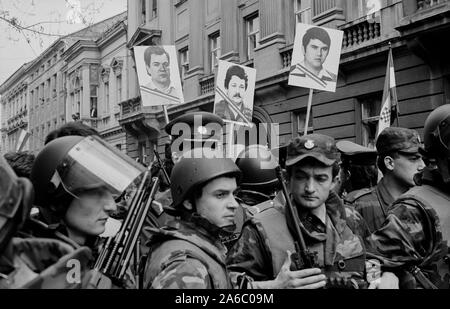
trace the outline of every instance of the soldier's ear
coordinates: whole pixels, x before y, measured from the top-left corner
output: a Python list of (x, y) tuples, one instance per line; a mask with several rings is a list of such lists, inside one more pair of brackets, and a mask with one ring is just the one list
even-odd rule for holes
[(183, 205), (187, 210), (192, 211), (194, 208), (192, 204), (189, 200), (185, 200), (184, 202), (183, 200)]
[(390, 156), (386, 156), (384, 159), (384, 163), (387, 170), (392, 171), (393, 171), (395, 166), (394, 159)]

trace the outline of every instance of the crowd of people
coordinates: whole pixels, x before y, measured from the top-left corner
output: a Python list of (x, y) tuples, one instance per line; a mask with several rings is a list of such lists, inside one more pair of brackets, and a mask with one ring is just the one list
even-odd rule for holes
[[(195, 149), (185, 149), (180, 153), (173, 153), (167, 143), (164, 160), (157, 160), (145, 167), (104, 142), (96, 131), (78, 122), (69, 123), (50, 133), (42, 150), (36, 155), (28, 152), (8, 154), (0, 158), (0, 288), (249, 289), (448, 289), (450, 281), (450, 259), (448, 243), (450, 234), (450, 105), (443, 105), (430, 114), (425, 124), (423, 144), (416, 130), (393, 127), (384, 130), (378, 137), (375, 150), (320, 134), (300, 136), (290, 141), (279, 158), (263, 145), (248, 146), (237, 158), (196, 156)], [(135, 209), (144, 209), (145, 218), (139, 218), (132, 250), (133, 256), (130, 263), (126, 254), (111, 255), (110, 261), (105, 256), (114, 237), (106, 240), (102, 235), (111, 216), (128, 226)], [(201, 113), (202, 124), (195, 123), (193, 113), (173, 120), (166, 128), (168, 135), (175, 123), (185, 122), (195, 134), (188, 141), (194, 145), (218, 135), (192, 126), (213, 123), (223, 126), (223, 120), (216, 115)], [(111, 262), (126, 266), (126, 275), (109, 272)], [(151, 186), (144, 185), (144, 179), (151, 179)]]

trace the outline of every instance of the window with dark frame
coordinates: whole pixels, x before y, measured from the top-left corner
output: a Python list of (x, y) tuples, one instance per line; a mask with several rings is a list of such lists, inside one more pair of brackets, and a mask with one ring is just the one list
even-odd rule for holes
[(210, 71), (212, 74), (216, 70), (218, 66), (218, 62), (221, 55), (221, 39), (220, 32), (217, 32), (209, 36), (209, 41), (210, 61)]
[(311, 10), (311, 0), (293, 0), (294, 2), (294, 11), (295, 15), (296, 23), (301, 23), (310, 24), (312, 23)]
[(187, 47), (182, 49), (179, 52), (180, 61), (181, 69), (181, 78), (184, 79), (186, 78), (189, 70), (189, 50)]
[(258, 13), (251, 15), (245, 19), (246, 34), (247, 40), (246, 46), (247, 52), (247, 60), (250, 60), (254, 58), (254, 53), (256, 48), (257, 49), (260, 45), (259, 40), (260, 42), (260, 21)]
[(361, 120), (362, 124), (361, 129), (361, 141), (362, 145), (370, 148), (375, 149), (377, 136), (376, 136), (379, 118), (381, 107), (381, 94), (378, 94), (367, 97), (361, 98), (359, 100), (361, 108)]

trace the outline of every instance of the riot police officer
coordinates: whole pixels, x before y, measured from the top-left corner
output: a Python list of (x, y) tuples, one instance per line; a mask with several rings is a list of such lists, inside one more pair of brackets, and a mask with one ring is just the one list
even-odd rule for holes
[(34, 195), (33, 187), (30, 181), (24, 178), (18, 178), (6, 161), (0, 155), (0, 289), (8, 289), (34, 287), (47, 288), (73, 288), (80, 287), (80, 282), (70, 283), (67, 279), (67, 274), (70, 269), (66, 268), (67, 262), (71, 259), (77, 259), (80, 263), (80, 276), (86, 264), (80, 262), (83, 260), (87, 262), (91, 255), (89, 248), (81, 248), (75, 252), (71, 246), (57, 240), (49, 239), (14, 238), (15, 234), (28, 217), (33, 203)]
[(43, 150), (37, 156), (31, 172), (31, 177), (36, 193), (35, 204), (40, 208), (41, 220), (52, 228), (52, 234), (45, 230), (46, 235), (39, 235), (40, 231), (35, 231), (39, 236), (60, 238), (74, 246), (88, 246), (94, 249), (96, 238), (104, 232), (106, 223), (111, 213), (117, 209), (115, 201), (127, 190), (133, 188), (132, 184), (139, 180), (145, 169), (123, 154), (96, 136), (85, 137), (77, 136), (66, 136), (54, 140), (45, 146)]

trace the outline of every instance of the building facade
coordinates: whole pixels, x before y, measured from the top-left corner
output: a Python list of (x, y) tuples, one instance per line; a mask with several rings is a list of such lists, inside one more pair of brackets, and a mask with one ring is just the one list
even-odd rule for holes
[[(126, 79), (122, 79), (122, 72), (123, 62), (129, 57), (126, 45), (126, 12), (120, 14), (59, 39), (43, 52), (38, 58), (23, 66), (8, 79), (0, 88), (2, 115), (1, 139), (2, 145), (0, 151), (4, 153), (15, 150), (21, 129), (26, 130), (30, 135), (26, 144), (23, 149), (37, 152), (44, 146), (45, 138), (49, 132), (68, 122), (75, 121), (82, 121), (96, 128), (105, 139), (125, 152), (124, 132), (118, 122), (120, 111), (117, 107), (117, 102), (127, 95), (127, 91), (123, 90), (126, 84)], [(107, 77), (106, 72), (111, 73), (111, 85), (106, 92), (101, 79)]]
[[(330, 135), (338, 139), (346, 139), (373, 147), (381, 104), (389, 47), (393, 50), (400, 113), (399, 126), (416, 129), (422, 134), (425, 119), (431, 110), (449, 101), (449, 64), (446, 47), (442, 46), (442, 39), (449, 36), (448, 18), (450, 11), (450, 1), (390, 0), (369, 1), (361, 0), (175, 0), (129, 0), (128, 5), (128, 48), (138, 45), (175, 45), (178, 51), (186, 105), (168, 108), (170, 119), (192, 110), (212, 111), (218, 58), (257, 68), (254, 119), (254, 123), (278, 123), (281, 145), (304, 131), (309, 89), (287, 86), (297, 21), (343, 30), (344, 35), (337, 89), (335, 93), (314, 91), (312, 115), (308, 131)], [(167, 138), (163, 130), (165, 123), (163, 113), (159, 110), (142, 110), (136, 76), (130, 76), (129, 81), (133, 99), (121, 104), (122, 114), (120, 122), (126, 130), (129, 154), (134, 157), (151, 156), (151, 149), (156, 143), (161, 148)]]

